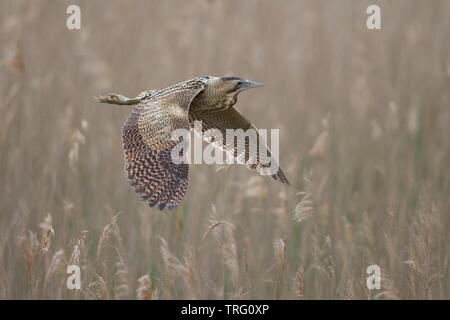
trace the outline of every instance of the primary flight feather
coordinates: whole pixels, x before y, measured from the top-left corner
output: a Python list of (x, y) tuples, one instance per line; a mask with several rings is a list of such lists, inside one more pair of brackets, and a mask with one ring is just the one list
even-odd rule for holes
[[(172, 131), (181, 129), (199, 129), (193, 126), (194, 121), (202, 121), (201, 132), (196, 132), (202, 135), (203, 139), (215, 147), (225, 151), (233, 157), (242, 161), (249, 169), (253, 169), (263, 175), (270, 165), (260, 160), (260, 149), (261, 144), (270, 158), (270, 153), (265, 143), (259, 143), (260, 137), (257, 133), (257, 148), (250, 148), (248, 140), (242, 141), (235, 140), (226, 129), (258, 130), (233, 106), (237, 100), (237, 95), (244, 90), (262, 85), (261, 83), (249, 81), (236, 77), (213, 77), (207, 76), (189, 80), (161, 90), (153, 90), (143, 92), (135, 98), (131, 99), (118, 94), (110, 94), (106, 96), (96, 98), (99, 102), (123, 105), (135, 105), (124, 125), (122, 138), (125, 155), (126, 174), (135, 191), (152, 207), (156, 205), (161, 210), (167, 207), (171, 209), (176, 208), (181, 202), (186, 192), (189, 180), (188, 164), (184, 163), (175, 164), (172, 160), (172, 149), (180, 142), (171, 140)], [(290, 184), (277, 164), (277, 171), (269, 175), (284, 184)], [(213, 138), (210, 129), (215, 129), (222, 134), (223, 140)], [(276, 161), (271, 157), (270, 161)], [(242, 153), (237, 152), (244, 149)]]

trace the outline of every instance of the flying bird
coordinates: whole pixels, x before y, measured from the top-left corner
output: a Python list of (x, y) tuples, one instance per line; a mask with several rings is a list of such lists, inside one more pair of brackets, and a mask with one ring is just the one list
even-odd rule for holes
[[(188, 164), (184, 163), (175, 164), (171, 156), (172, 150), (179, 142), (171, 140), (172, 131), (180, 129), (200, 130), (194, 126), (194, 121), (202, 121), (201, 134), (204, 140), (220, 150), (223, 150), (236, 159), (240, 158), (247, 167), (262, 174), (271, 165), (261, 161), (259, 154), (259, 143), (257, 150), (250, 148), (246, 139), (244, 146), (233, 138), (227, 139), (227, 129), (257, 130), (234, 106), (237, 100), (237, 95), (244, 90), (262, 86), (262, 83), (250, 81), (237, 77), (217, 77), (205, 76), (185, 81), (165, 89), (145, 91), (131, 99), (115, 93), (95, 98), (98, 102), (122, 105), (134, 105), (133, 110), (123, 125), (122, 136), (125, 159), (126, 174), (136, 193), (141, 195), (142, 200), (147, 201), (151, 207), (157, 205), (160, 210), (167, 208), (172, 209), (179, 206), (186, 192), (189, 180), (188, 169)], [(277, 171), (269, 175), (286, 185), (290, 184), (277, 164)], [(223, 140), (215, 139), (210, 135), (208, 129), (215, 129), (222, 133)], [(265, 142), (263, 147), (272, 161), (276, 161), (271, 155)], [(238, 155), (238, 147), (244, 147), (245, 152)], [(258, 144), (260, 138), (258, 133)]]

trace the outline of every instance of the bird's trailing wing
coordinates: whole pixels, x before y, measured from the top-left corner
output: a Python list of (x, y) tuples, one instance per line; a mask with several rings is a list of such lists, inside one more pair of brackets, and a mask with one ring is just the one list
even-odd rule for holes
[(178, 142), (171, 140), (172, 131), (179, 129), (189, 130), (188, 110), (191, 100), (202, 88), (198, 87), (179, 89), (170, 93), (146, 101), (145, 99), (135, 106), (123, 127), (123, 146), (125, 153), (125, 166), (127, 176), (135, 191), (141, 195), (143, 200), (148, 201), (151, 207), (157, 205), (161, 210), (166, 206), (170, 209), (178, 206), (182, 200), (186, 191), (189, 179), (188, 172), (188, 163), (175, 164), (172, 160), (171, 151)]
[[(201, 133), (203, 138), (206, 142), (211, 143), (216, 147), (227, 152), (231, 156), (239, 160), (240, 163), (245, 163), (247, 168), (256, 170), (259, 173), (265, 175), (271, 175), (274, 179), (280, 181), (284, 184), (289, 185), (288, 181), (275, 159), (271, 156), (270, 151), (258, 131), (238, 110), (232, 106), (225, 110), (210, 112), (190, 112), (189, 115), (191, 127), (195, 121), (202, 121)], [(251, 136), (246, 139), (239, 139), (227, 129), (241, 129), (245, 133), (248, 129), (252, 129), (254, 136), (253, 144), (251, 145)], [(214, 131), (209, 129), (214, 129), (219, 130), (222, 140), (215, 140)], [(274, 168), (275, 164), (275, 170), (269, 171)]]

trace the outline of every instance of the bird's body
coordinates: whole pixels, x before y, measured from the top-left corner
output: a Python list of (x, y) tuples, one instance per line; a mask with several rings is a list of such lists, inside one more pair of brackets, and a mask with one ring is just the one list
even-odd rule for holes
[[(263, 174), (263, 169), (271, 166), (262, 162), (258, 153), (259, 147), (254, 150), (249, 147), (247, 139), (241, 146), (233, 137), (229, 137), (229, 132), (225, 129), (238, 129), (247, 130), (256, 128), (234, 108), (238, 95), (242, 90), (263, 85), (235, 77), (211, 77), (207, 76), (192, 79), (164, 89), (148, 91), (142, 93), (134, 99), (129, 99), (121, 95), (113, 94), (98, 98), (99, 102), (128, 105), (135, 105), (130, 115), (123, 126), (123, 143), (127, 176), (136, 192), (142, 195), (142, 199), (149, 202), (150, 206), (158, 205), (161, 210), (167, 206), (169, 209), (177, 207), (181, 202), (186, 191), (189, 179), (188, 172), (188, 164), (184, 163), (175, 164), (171, 157), (172, 149), (179, 143), (171, 139), (173, 131), (183, 129), (189, 130), (193, 127), (194, 121), (202, 121), (202, 135), (205, 140), (218, 148), (226, 151), (236, 158), (242, 159), (246, 166)], [(277, 163), (277, 171), (270, 175), (285, 184), (289, 184)], [(222, 134), (223, 141), (213, 139), (209, 129), (214, 129)], [(238, 154), (237, 150), (245, 150), (242, 154)]]

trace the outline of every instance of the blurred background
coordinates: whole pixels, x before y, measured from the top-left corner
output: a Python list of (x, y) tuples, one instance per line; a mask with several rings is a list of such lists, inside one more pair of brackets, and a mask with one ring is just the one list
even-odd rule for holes
[[(175, 1), (6, 1), (0, 1), (0, 299), (240, 299), (450, 299), (450, 210), (450, 1), (382, 1), (343, 0), (339, 1), (227, 1), (213, 0)], [(202, 75), (222, 76), (231, 75), (266, 83), (264, 88), (240, 94), (237, 108), (260, 128), (280, 128), (280, 163), (293, 187), (288, 189), (272, 179), (261, 177), (243, 167), (191, 166), (189, 189), (181, 207), (174, 211), (152, 209), (138, 199), (125, 177), (120, 129), (132, 108), (97, 103), (92, 97), (114, 91), (131, 97), (144, 90), (161, 88)], [(81, 30), (66, 29), (66, 8), (73, 3), (81, 7)], [(77, 265), (81, 268), (81, 290), (70, 290), (66, 286), (66, 266)], [(380, 5), (382, 30), (368, 30), (366, 9), (371, 4)], [(381, 290), (368, 290), (366, 268), (373, 263), (381, 267)]]

